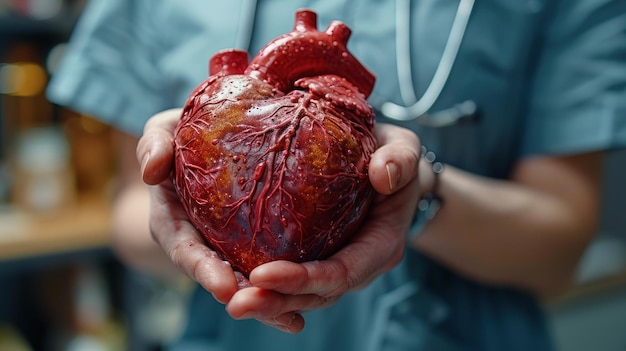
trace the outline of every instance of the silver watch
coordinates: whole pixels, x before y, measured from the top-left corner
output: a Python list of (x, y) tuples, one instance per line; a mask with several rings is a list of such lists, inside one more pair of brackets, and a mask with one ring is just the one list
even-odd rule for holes
[(418, 203), (417, 210), (414, 218), (407, 234), (407, 239), (411, 241), (415, 240), (423, 231), (425, 227), (437, 214), (442, 204), (442, 199), (437, 195), (439, 184), (439, 176), (443, 171), (444, 168), (443, 163), (436, 161), (436, 156), (434, 152), (428, 151), (426, 147), (422, 145), (422, 156), (431, 166), (434, 176), (434, 181), (432, 190), (422, 196)]

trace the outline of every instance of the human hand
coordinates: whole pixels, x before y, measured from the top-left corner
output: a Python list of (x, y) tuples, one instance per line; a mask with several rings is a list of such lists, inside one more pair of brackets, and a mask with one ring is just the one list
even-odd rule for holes
[(302, 330), (304, 322), (301, 312), (329, 306), (346, 292), (366, 285), (376, 277), (395, 266), (402, 259), (405, 243), (405, 233), (413, 216), (417, 199), (417, 170), (420, 146), (416, 136), (408, 130), (389, 125), (377, 125), (376, 134), (380, 147), (372, 156), (369, 172), (371, 182), (379, 194), (374, 203), (363, 228), (349, 244), (327, 260), (310, 262), (300, 264), (283, 261), (272, 262), (258, 267), (251, 273), (249, 281), (236, 272), (213, 251), (207, 247), (200, 233), (196, 231), (182, 208), (171, 179), (173, 155), (173, 131), (180, 118), (180, 109), (174, 109), (155, 115), (146, 125), (144, 136), (140, 139), (137, 150), (137, 156), (141, 163), (143, 180), (151, 186), (151, 232), (156, 242), (160, 244), (174, 264), (208, 291), (219, 301), (227, 304), (227, 310), (234, 319), (254, 318), (265, 324), (287, 332), (295, 333)]
[(303, 329), (304, 321), (301, 312), (327, 307), (335, 302), (346, 292), (364, 287), (374, 279), (399, 263), (403, 256), (406, 240), (405, 234), (415, 213), (418, 196), (417, 173), (420, 155), (420, 144), (415, 134), (408, 130), (391, 125), (379, 124), (376, 128), (376, 134), (380, 147), (372, 156), (369, 168), (370, 181), (379, 194), (376, 199), (360, 232), (341, 250), (326, 260), (307, 262), (301, 264), (285, 261), (276, 261), (264, 264), (253, 270), (250, 275), (251, 286), (237, 291), (227, 305), (227, 310), (232, 317), (240, 319), (255, 318), (266, 324), (287, 332), (296, 333)]
[(173, 161), (174, 157), (173, 134), (175, 128), (180, 119), (182, 109), (172, 109), (157, 114), (150, 118), (144, 129), (144, 133), (137, 146), (137, 157), (141, 164), (141, 172), (144, 182), (150, 186), (150, 231), (153, 238), (161, 247), (176, 266), (188, 276), (199, 283), (203, 288), (212, 293), (215, 299), (222, 303), (228, 302), (235, 292), (239, 289), (239, 285), (246, 285), (247, 281), (216, 253), (207, 246), (202, 236), (191, 223), (181, 204), (173, 184)]

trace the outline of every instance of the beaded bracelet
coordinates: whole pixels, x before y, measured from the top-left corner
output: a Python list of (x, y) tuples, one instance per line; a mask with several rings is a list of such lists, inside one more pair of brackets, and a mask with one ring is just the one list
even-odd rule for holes
[(436, 155), (433, 151), (429, 151), (426, 147), (422, 145), (421, 150), (423, 159), (430, 164), (434, 177), (433, 185), (430, 191), (423, 194), (421, 198), (418, 202), (417, 210), (407, 235), (409, 241), (413, 241), (420, 235), (427, 224), (434, 218), (442, 204), (443, 200), (438, 194), (439, 182), (439, 175), (444, 171), (444, 164), (436, 160)]

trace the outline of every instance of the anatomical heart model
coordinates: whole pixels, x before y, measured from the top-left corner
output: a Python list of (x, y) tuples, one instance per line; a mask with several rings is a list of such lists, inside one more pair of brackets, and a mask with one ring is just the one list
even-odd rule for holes
[(192, 92), (185, 106), (175, 133), (175, 184), (182, 203), (192, 222), (204, 236), (209, 246), (232, 264), (233, 268), (247, 275), (258, 265), (275, 260), (306, 261), (325, 258), (337, 251), (356, 231), (363, 222), (374, 194), (367, 175), (370, 156), (377, 146), (373, 133), (375, 115), (366, 100), (373, 87), (376, 78), (345, 48), (351, 32), (345, 24), (335, 21), (323, 32), (317, 30), (317, 15), (308, 9), (296, 12), (294, 30), (271, 41), (249, 62), (247, 53), (239, 50), (223, 50), (210, 59), (210, 76)]

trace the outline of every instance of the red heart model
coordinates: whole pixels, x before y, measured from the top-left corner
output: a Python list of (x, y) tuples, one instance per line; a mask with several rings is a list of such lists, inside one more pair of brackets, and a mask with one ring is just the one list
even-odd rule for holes
[(255, 266), (274, 260), (306, 261), (326, 258), (343, 246), (363, 222), (374, 194), (367, 173), (371, 154), (377, 146), (373, 132), (375, 115), (366, 100), (373, 87), (375, 78), (345, 47), (352, 31), (344, 24), (335, 20), (323, 33), (317, 30), (317, 14), (309, 9), (296, 12), (294, 30), (268, 43), (248, 64), (247, 52), (233, 49), (219, 52), (210, 59), (210, 76), (193, 91), (184, 107), (181, 120), (175, 132), (175, 185), (184, 208), (194, 225), (204, 236), (209, 246), (222, 255), (234, 268), (247, 276)]

